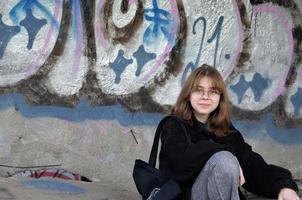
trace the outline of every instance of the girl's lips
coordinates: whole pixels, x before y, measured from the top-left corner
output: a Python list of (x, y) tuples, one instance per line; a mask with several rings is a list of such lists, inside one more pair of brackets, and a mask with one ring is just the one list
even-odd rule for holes
[(208, 107), (212, 105), (210, 104), (200, 103), (202, 104), (198, 104), (203, 107)]

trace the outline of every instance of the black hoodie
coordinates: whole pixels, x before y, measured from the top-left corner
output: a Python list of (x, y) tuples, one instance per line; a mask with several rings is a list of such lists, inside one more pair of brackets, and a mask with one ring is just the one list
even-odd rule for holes
[[(273, 165), (267, 164), (261, 156), (252, 150), (251, 146), (245, 142), (240, 132), (231, 125), (230, 130), (232, 131), (226, 136), (222, 137), (218, 137), (206, 130), (206, 126), (200, 122), (194, 119), (192, 124), (180, 119), (179, 120), (175, 119), (175, 116), (171, 117), (167, 116), (161, 126), (161, 149), (159, 157), (159, 168), (162, 173), (178, 182), (183, 192), (182, 197), (177, 198), (190, 200), (190, 190), (195, 180), (209, 158), (215, 153), (221, 151), (229, 151), (234, 154), (237, 158), (243, 171), (246, 183), (242, 186), (248, 191), (269, 198), (277, 198), (279, 191), (285, 187), (298, 191), (297, 184), (293, 181), (291, 173), (286, 169)], [(190, 135), (190, 142), (187, 138), (186, 134)], [(186, 132), (182, 129), (186, 127)]]

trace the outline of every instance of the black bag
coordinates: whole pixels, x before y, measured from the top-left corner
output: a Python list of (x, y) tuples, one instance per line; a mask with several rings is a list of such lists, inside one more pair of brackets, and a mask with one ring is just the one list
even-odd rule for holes
[[(139, 159), (135, 160), (135, 165), (133, 171), (133, 178), (139, 193), (142, 195), (142, 200), (173, 200), (181, 194), (181, 190), (178, 184), (173, 180), (163, 176), (159, 170), (159, 169), (155, 168), (158, 148), (158, 145), (161, 132), (161, 127), (163, 122), (167, 117), (172, 117), (178, 120), (179, 119), (173, 116), (168, 116), (162, 120), (157, 129), (155, 135), (148, 163)], [(179, 124), (185, 129), (184, 125), (181, 123)]]
[(160, 171), (154, 167), (144, 161), (137, 159), (135, 162), (135, 164), (133, 172), (133, 177), (138, 190), (141, 195), (143, 200), (171, 200), (176, 198), (181, 192), (180, 188), (176, 182), (161, 175)]

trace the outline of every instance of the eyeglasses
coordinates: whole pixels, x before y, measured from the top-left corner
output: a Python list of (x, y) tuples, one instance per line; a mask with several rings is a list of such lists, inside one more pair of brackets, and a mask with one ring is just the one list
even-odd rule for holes
[(192, 94), (197, 95), (201, 97), (202, 97), (206, 96), (204, 95), (207, 94), (207, 96), (211, 99), (219, 97), (221, 94), (221, 92), (217, 90), (213, 89), (211, 89), (207, 91), (205, 89), (201, 88), (196, 88), (198, 89), (194, 90)]

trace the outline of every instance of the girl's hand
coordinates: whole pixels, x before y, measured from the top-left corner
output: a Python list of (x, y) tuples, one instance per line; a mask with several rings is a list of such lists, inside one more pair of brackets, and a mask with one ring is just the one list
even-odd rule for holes
[(278, 196), (278, 200), (300, 200), (300, 199), (296, 192), (293, 190), (289, 188), (284, 188), (282, 189), (281, 189)]
[(240, 186), (242, 186), (245, 182), (245, 180), (242, 169), (240, 166), (240, 177), (239, 178), (240, 182)]

